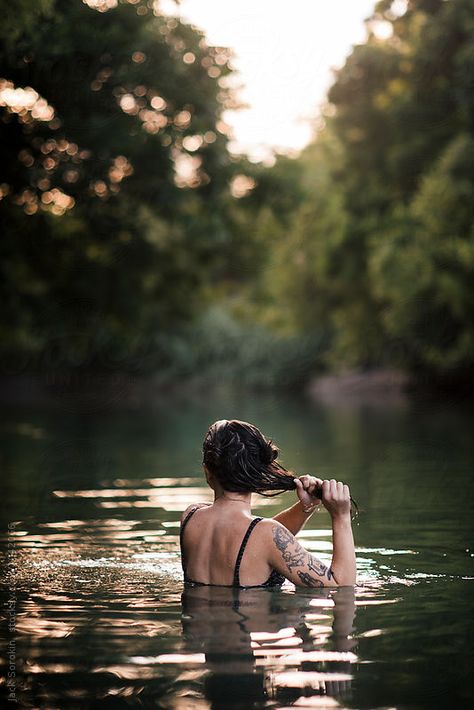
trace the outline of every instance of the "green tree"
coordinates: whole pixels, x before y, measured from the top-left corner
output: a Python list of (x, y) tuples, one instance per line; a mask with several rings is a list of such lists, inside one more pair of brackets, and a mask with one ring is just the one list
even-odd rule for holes
[(323, 111), (325, 126), (298, 162), (305, 194), (301, 206), (292, 211), (287, 238), (279, 241), (271, 268), (274, 299), (287, 324), (303, 333), (321, 327), (329, 340), (324, 360), (330, 367), (396, 365), (441, 375), (447, 371), (466, 373), (472, 366), (472, 235), (472, 149), (474, 107), (472, 85), (474, 62), (474, 1), (410, 0), (405, 5), (386, 0), (377, 4), (373, 14), (367, 21), (368, 35), (365, 43), (354, 47), (344, 66), (337, 72)]
[(40, 355), (59, 339), (67, 366), (83, 350), (88, 366), (99, 366), (125, 337), (131, 345), (144, 336), (152, 348), (153, 337), (191, 317), (201, 300), (202, 288), (219, 238), (218, 225), (207, 218), (207, 204), (212, 203), (218, 216), (233, 168), (226, 152), (227, 137), (220, 123), (222, 110), (233, 102), (230, 92), (221, 84), (230, 72), (228, 49), (208, 46), (202, 33), (173, 17), (161, 15), (144, 1), (111, 3), (52, 0), (34, 6), (23, 4), (15, 43), (4, 36), (0, 48), (0, 181), (2, 245), (1, 299), (4, 306), (3, 339), (5, 350)]
[(474, 139), (462, 133), (449, 144), (431, 169), (423, 178), (409, 206), (394, 215), (393, 230), (373, 246), (370, 263), (375, 293), (385, 302), (384, 321), (387, 331), (398, 342), (404, 342), (403, 354), (418, 368), (433, 373), (467, 375), (472, 366), (474, 347), (474, 298), (472, 288), (474, 276), (474, 210), (472, 196), (474, 192)]

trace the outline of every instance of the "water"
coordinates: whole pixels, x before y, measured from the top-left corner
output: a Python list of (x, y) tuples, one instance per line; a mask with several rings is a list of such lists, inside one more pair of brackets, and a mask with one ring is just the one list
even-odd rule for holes
[[(3, 633), (11, 659), (2, 651), (2, 691), (10, 670), (9, 688), (22, 708), (154, 707), (167, 709), (324, 707), (375, 708), (439, 708), (472, 706), (474, 543), (473, 538), (473, 413), (466, 405), (420, 401), (371, 404), (319, 405), (295, 398), (220, 396), (210, 401), (177, 399), (138, 411), (73, 411), (69, 405), (51, 410), (18, 409), (4, 414), (1, 423), (2, 463), (2, 553), (8, 575), (3, 594)], [(287, 467), (348, 481), (362, 512), (355, 528), (360, 585), (354, 590), (296, 590), (290, 583), (280, 591), (197, 588), (183, 594), (178, 542), (180, 512), (192, 501), (211, 500), (200, 473), (200, 447), (205, 428), (215, 419), (235, 417), (253, 421), (280, 444)], [(327, 513), (316, 514), (301, 534), (302, 543), (326, 562), (330, 557), (330, 528)], [(294, 492), (274, 501), (255, 497), (254, 513), (270, 516), (293, 502)]]

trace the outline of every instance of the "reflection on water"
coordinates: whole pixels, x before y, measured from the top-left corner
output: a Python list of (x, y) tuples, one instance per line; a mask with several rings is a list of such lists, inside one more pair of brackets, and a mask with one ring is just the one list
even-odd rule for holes
[(265, 590), (238, 590), (203, 588), (187, 588), (182, 595), (184, 644), (190, 655), (205, 664), (205, 675), (193, 678), (196, 694), (205, 697), (213, 707), (218, 706), (227, 694), (227, 706), (242, 706), (245, 701), (251, 704), (268, 700), (293, 704), (302, 698), (329, 696), (346, 700), (350, 695), (352, 677), (351, 666), (358, 658), (351, 650), (357, 642), (350, 637), (355, 612), (354, 593), (351, 588), (319, 592), (319, 613), (313, 613), (312, 598), (307, 593), (295, 594), (276, 593)]
[[(0, 546), (7, 574), (2, 598), (7, 641), (14, 641), (17, 698), (21, 707), (92, 707), (103, 702), (117, 707), (202, 708), (369, 707), (426, 707), (467, 706), (474, 698), (469, 682), (473, 651), (472, 579), (472, 419), (453, 410), (342, 411), (262, 398), (259, 403), (215, 404), (215, 411), (200, 404), (178, 413), (173, 409), (140, 415), (115, 414), (102, 418), (18, 414), (1, 426), (5, 469)], [(286, 464), (302, 472), (315, 471), (348, 479), (363, 511), (355, 528), (360, 585), (354, 590), (295, 590), (289, 582), (280, 590), (237, 590), (207, 587), (183, 589), (179, 552), (179, 514), (190, 502), (211, 500), (199, 470), (201, 436), (210, 420), (234, 414), (257, 422), (283, 446)], [(332, 550), (328, 515), (321, 513), (300, 534), (302, 543), (327, 563)], [(293, 501), (292, 493), (278, 500), (255, 497), (254, 512), (270, 516)], [(464, 492), (463, 501), (446, 494), (446, 471), (453, 487)], [(2, 686), (7, 689), (8, 667), (2, 652)], [(15, 632), (7, 632), (12, 608), (15, 613)]]

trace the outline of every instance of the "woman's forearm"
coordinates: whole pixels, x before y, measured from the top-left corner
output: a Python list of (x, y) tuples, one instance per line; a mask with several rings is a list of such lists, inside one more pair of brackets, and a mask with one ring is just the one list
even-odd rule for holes
[(351, 521), (350, 514), (332, 516), (333, 542), (333, 554), (331, 567), (332, 575), (337, 584), (342, 586), (347, 585), (354, 585), (356, 582), (356, 561)]
[(305, 513), (300, 501), (299, 501), (289, 508), (272, 517), (286, 527), (295, 536), (303, 527), (306, 522), (311, 516), (315, 509), (315, 508), (309, 512)]

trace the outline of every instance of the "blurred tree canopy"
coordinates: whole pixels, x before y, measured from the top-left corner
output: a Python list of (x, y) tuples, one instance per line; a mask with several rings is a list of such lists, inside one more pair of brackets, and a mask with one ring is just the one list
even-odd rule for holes
[(3, 19), (0, 31), (0, 98), (1, 298), (3, 309), (1, 336), (6, 352), (24, 355), (31, 364), (39, 356), (39, 366), (69, 367), (77, 359), (94, 368), (124, 346), (153, 349), (154, 335), (191, 318), (200, 303), (203, 281), (209, 274), (216, 248), (226, 234), (221, 214), (232, 168), (226, 148), (227, 136), (221, 113), (233, 100), (225, 81), (231, 71), (229, 50), (209, 46), (201, 32), (173, 17), (161, 15), (158, 3), (139, 0), (42, 0), (36, 4), (25, 0), (15, 4), (2, 0), (0, 4)]
[[(354, 47), (330, 89), (315, 140), (299, 158), (301, 199), (291, 211), (263, 269), (261, 281), (265, 296), (260, 303), (260, 316), (285, 331), (304, 333), (318, 331), (327, 345), (319, 360), (327, 368), (392, 366), (406, 368), (425, 377), (472, 378), (474, 361), (474, 135), (474, 0), (382, 0), (367, 21), (367, 42)], [(264, 199), (277, 223), (282, 224), (277, 208)], [(289, 174), (289, 194), (296, 193)], [(280, 174), (280, 163), (269, 172)], [(257, 185), (252, 198), (254, 203), (260, 190)], [(253, 210), (251, 199), (246, 197), (249, 212)]]
[[(178, 377), (217, 364), (226, 379), (236, 373), (238, 380), (297, 383), (320, 369), (400, 367), (429, 378), (472, 379), (474, 368), (474, 199), (474, 0), (380, 0), (367, 20), (367, 41), (355, 46), (334, 77), (310, 146), (296, 160), (280, 154), (272, 168), (231, 157), (227, 151), (228, 130), (222, 119), (223, 109), (237, 105), (231, 87), (231, 53), (226, 48), (210, 47), (200, 31), (160, 12), (159, 2), (139, 0), (22, 0), (15, 4), (0, 0), (4, 21), (0, 28), (0, 189), (2, 336), (5, 354), (42, 368), (125, 366), (136, 360), (145, 371), (160, 367), (159, 351)], [(222, 360), (239, 361), (233, 371)], [(291, 369), (301, 376), (284, 375)]]

